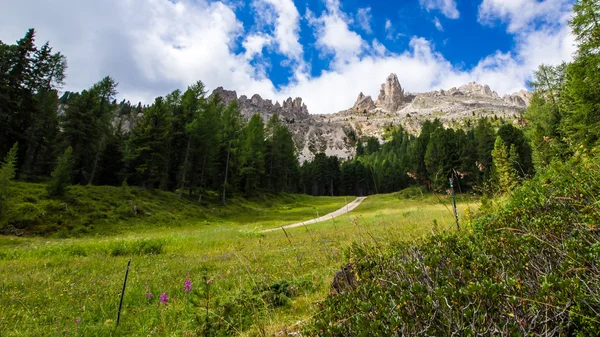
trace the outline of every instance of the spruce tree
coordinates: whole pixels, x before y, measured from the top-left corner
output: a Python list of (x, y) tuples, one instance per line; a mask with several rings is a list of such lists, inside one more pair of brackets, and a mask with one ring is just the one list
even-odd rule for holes
[[(492, 153), (494, 168), (494, 180), (497, 185), (497, 188), (502, 194), (510, 191), (517, 185), (518, 181), (517, 174), (510, 160), (509, 153), (504, 142), (500, 136), (497, 136)], [(516, 151), (512, 151), (514, 156), (516, 155)]]
[(262, 176), (265, 172), (265, 154), (266, 146), (265, 142), (264, 125), (262, 118), (259, 114), (255, 114), (250, 119), (242, 133), (242, 142), (240, 150), (240, 171), (242, 182), (242, 187), (247, 194), (252, 195), (258, 190)]
[(57, 165), (54, 171), (52, 172), (51, 179), (46, 186), (47, 192), (50, 197), (57, 196), (63, 196), (66, 191), (66, 189), (72, 182), (72, 173), (73, 169), (72, 154), (72, 148), (68, 147), (63, 154), (59, 157), (57, 161)]

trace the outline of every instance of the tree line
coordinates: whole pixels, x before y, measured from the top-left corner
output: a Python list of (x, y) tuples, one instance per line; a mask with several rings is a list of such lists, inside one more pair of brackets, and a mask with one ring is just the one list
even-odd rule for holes
[(356, 155), (352, 160), (341, 162), (336, 158), (320, 154), (313, 160), (302, 164), (301, 171), (303, 192), (314, 195), (363, 195), (394, 192), (412, 186), (424, 186), (431, 190), (441, 191), (449, 188), (449, 179), (454, 179), (462, 191), (468, 191), (477, 187), (481, 188), (487, 185), (489, 189), (508, 190), (521, 179), (531, 176), (534, 172), (531, 147), (527, 138), (522, 130), (508, 123), (504, 123), (497, 128), (489, 118), (482, 118), (477, 121), (474, 126), (461, 129), (444, 128), (440, 120), (425, 121), (418, 136), (411, 135), (401, 127), (391, 131), (386, 142), (382, 144), (374, 137), (357, 140)]
[[(225, 106), (218, 95), (208, 96), (203, 83), (198, 81), (184, 91), (176, 90), (146, 106), (134, 105), (127, 101), (116, 102), (118, 84), (112, 77), (106, 77), (89, 88), (80, 92), (66, 92), (59, 98), (58, 93), (65, 78), (66, 58), (59, 53), (53, 53), (48, 43), (39, 48), (35, 46), (35, 32), (32, 28), (14, 45), (0, 44), (0, 121), (3, 131), (0, 137), (0, 154), (6, 154), (14, 147), (14, 166), (20, 179), (31, 181), (44, 181), (51, 178), (54, 184), (134, 185), (178, 192), (180, 197), (184, 194), (200, 199), (210, 191), (218, 191), (224, 204), (228, 193), (237, 192), (252, 195), (259, 191), (282, 192), (296, 192), (299, 173), (296, 151), (291, 133), (277, 116), (270, 118), (265, 125), (260, 115), (254, 115), (246, 123), (235, 100)], [(50, 194), (62, 194), (65, 188), (49, 188)], [(126, 125), (129, 120), (137, 120), (130, 131)]]

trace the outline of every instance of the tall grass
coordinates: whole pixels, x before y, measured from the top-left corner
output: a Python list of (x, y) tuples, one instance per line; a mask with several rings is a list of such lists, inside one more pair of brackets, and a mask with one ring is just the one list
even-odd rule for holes
[[(331, 278), (347, 259), (347, 246), (354, 241), (364, 244), (377, 242), (382, 245), (391, 239), (410, 240), (428, 235), (434, 230), (434, 219), (440, 224), (439, 232), (452, 225), (452, 214), (434, 198), (402, 199), (394, 195), (370, 196), (355, 211), (330, 221), (309, 226), (309, 233), (302, 227), (287, 230), (264, 234), (258, 231), (314, 218), (316, 209), (321, 215), (330, 212), (344, 205), (344, 198), (283, 197), (290, 199), (253, 202), (238, 200), (229, 208), (219, 210), (203, 209), (210, 216), (196, 220), (187, 219), (180, 226), (139, 224), (129, 229), (118, 226), (122, 235), (91, 235), (70, 239), (0, 237), (0, 274), (5, 275), (0, 291), (0, 336), (108, 335), (112, 334), (123, 276), (123, 267), (131, 257), (131, 268), (118, 331), (123, 335), (186, 335), (204, 332), (225, 332), (236, 335), (267, 335), (286, 330), (300, 329), (317, 310), (319, 304), (328, 294)], [(186, 279), (193, 283), (193, 292), (183, 291)], [(160, 301), (161, 293), (169, 296), (166, 304)]]

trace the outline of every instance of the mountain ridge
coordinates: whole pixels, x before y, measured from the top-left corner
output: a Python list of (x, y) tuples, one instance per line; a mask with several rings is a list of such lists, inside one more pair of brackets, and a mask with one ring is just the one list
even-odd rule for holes
[(281, 104), (255, 94), (249, 99), (245, 94), (238, 97), (237, 92), (218, 87), (210, 95), (218, 94), (225, 104), (237, 98), (242, 115), (247, 119), (258, 112), (265, 121), (276, 113), (292, 132), (301, 162), (312, 159), (316, 153), (323, 152), (329, 155), (335, 155), (342, 159), (348, 159), (354, 156), (357, 137), (367, 136), (376, 137), (382, 141), (385, 128), (401, 126), (411, 133), (417, 134), (424, 120), (440, 119), (446, 127), (464, 125), (468, 119), (483, 117), (518, 118), (528, 106), (532, 94), (525, 90), (501, 96), (487, 85), (473, 82), (446, 90), (442, 89), (423, 93), (410, 93), (403, 89), (395, 73), (391, 73), (381, 85), (379, 95), (376, 101), (360, 92), (353, 106), (348, 109), (329, 114), (310, 114), (308, 108), (300, 97), (288, 98)]

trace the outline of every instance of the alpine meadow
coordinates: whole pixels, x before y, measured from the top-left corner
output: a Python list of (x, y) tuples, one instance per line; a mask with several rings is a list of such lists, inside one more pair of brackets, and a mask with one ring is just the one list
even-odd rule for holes
[[(49, 5), (26, 1), (0, 6), (32, 28), (22, 30), (17, 41), (0, 43), (0, 336), (599, 336), (600, 324), (600, 2), (596, 0), (484, 0), (469, 4), (453, 1), (411, 0), (414, 4), (355, 3), (326, 0), (302, 4), (289, 0), (256, 0), (236, 3), (216, 0), (156, 0), (81, 4), (65, 0)], [(561, 62), (530, 65), (537, 50), (524, 48), (533, 39), (563, 31), (561, 43), (536, 44), (548, 58), (563, 48), (573, 51)], [(23, 27), (10, 20), (0, 24), (0, 39)], [(44, 7), (67, 11), (51, 21), (39, 19)], [(105, 11), (115, 13), (97, 28), (98, 18)], [(459, 25), (473, 36), (452, 35)], [(426, 66), (435, 68), (421, 76), (413, 72)], [(70, 44), (86, 33), (86, 43)], [(466, 47), (464, 38), (480, 41)], [(63, 30), (74, 22), (80, 30)], [(139, 47), (157, 49), (138, 54)]]

